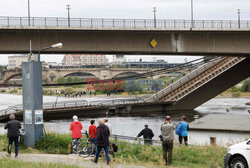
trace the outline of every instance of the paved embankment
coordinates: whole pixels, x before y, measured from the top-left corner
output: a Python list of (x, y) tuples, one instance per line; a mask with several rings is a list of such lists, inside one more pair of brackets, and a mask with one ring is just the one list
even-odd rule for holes
[[(101, 162), (97, 164), (96, 164), (91, 161), (94, 158), (87, 158), (76, 156), (71, 155), (67, 155), (47, 154), (19, 154), (18, 158), (14, 158), (13, 154), (12, 157), (9, 159), (16, 159), (20, 161), (27, 162), (34, 162), (51, 163), (67, 165), (73, 165), (78, 166), (82, 168), (100, 168), (104, 167), (121, 168), (132, 168), (130, 167), (137, 168), (152, 168), (156, 166), (152, 166), (134, 165), (116, 164), (113, 160), (109, 166), (108, 167), (105, 163), (107, 162)], [(2, 152), (0, 152), (0, 158), (7, 158), (6, 153)]]

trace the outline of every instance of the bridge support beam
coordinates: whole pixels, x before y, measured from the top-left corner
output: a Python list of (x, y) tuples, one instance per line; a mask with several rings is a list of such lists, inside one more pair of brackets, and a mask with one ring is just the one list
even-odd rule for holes
[(43, 105), (42, 86), (42, 66), (41, 62), (24, 62), (23, 61), (22, 66), (23, 96), (23, 120), (25, 133), (24, 138), (24, 142), (25, 146), (29, 147), (33, 147), (35, 146), (35, 142), (43, 136), (43, 110), (42, 103)]

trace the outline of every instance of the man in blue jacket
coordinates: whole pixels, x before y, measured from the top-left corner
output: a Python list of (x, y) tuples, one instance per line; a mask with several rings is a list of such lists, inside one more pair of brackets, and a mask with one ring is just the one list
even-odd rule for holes
[(179, 135), (179, 143), (182, 144), (184, 138), (184, 140), (185, 145), (188, 145), (188, 135), (187, 131), (189, 130), (189, 126), (187, 122), (186, 121), (186, 116), (182, 116), (181, 118), (181, 122), (179, 122), (176, 128), (176, 134)]

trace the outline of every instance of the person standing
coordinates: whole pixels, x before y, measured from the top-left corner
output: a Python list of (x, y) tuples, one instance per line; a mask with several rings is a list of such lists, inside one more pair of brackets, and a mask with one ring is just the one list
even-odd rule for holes
[(94, 161), (96, 164), (98, 161), (99, 155), (102, 149), (104, 149), (106, 157), (107, 162), (107, 166), (109, 164), (111, 160), (109, 156), (109, 138), (110, 134), (109, 129), (104, 123), (103, 119), (99, 119), (98, 122), (99, 126), (97, 128), (97, 148), (96, 157)]
[(173, 148), (174, 132), (174, 127), (171, 121), (171, 117), (170, 116), (166, 116), (165, 121), (162, 125), (161, 123), (162, 142), (163, 153), (163, 157), (166, 163), (166, 165), (171, 165), (172, 163), (172, 152)]
[(73, 154), (77, 154), (79, 152), (81, 140), (82, 135), (81, 131), (83, 127), (82, 126), (81, 122), (78, 121), (78, 117), (76, 116), (77, 115), (73, 116), (73, 121), (70, 126), (70, 130), (72, 131), (72, 140)]
[(109, 128), (109, 131), (111, 135), (112, 133), (112, 127), (110, 123), (108, 122), (108, 118), (104, 118), (103, 120), (105, 125)]
[(7, 136), (9, 140), (8, 148), (7, 152), (8, 151), (9, 156), (11, 156), (11, 152), (12, 146), (13, 141), (14, 141), (15, 147), (15, 157), (18, 157), (18, 138), (20, 135), (20, 130), (18, 129), (21, 129), (21, 125), (19, 121), (15, 120), (15, 116), (16, 115), (12, 114), (9, 116), (10, 120), (11, 121), (8, 121), (5, 127), (4, 128), (4, 129), (8, 129), (7, 132)]
[(146, 127), (138, 134), (136, 138), (138, 138), (142, 136), (143, 136), (144, 140), (144, 144), (147, 145), (152, 145), (152, 139), (154, 136), (154, 135), (153, 131), (149, 128), (148, 129), (148, 124), (146, 121), (144, 125)]
[(181, 145), (184, 139), (185, 146), (186, 145), (188, 145), (188, 135), (189, 125), (186, 121), (186, 116), (182, 116), (181, 118), (181, 122), (179, 122), (176, 128), (176, 134), (179, 135), (179, 142)]
[(96, 150), (97, 152), (97, 148), (96, 139), (97, 129), (95, 125), (95, 120), (91, 120), (91, 122), (90, 120), (91, 126), (89, 126), (89, 130), (90, 140), (92, 143), (92, 151), (91, 155), (95, 154)]

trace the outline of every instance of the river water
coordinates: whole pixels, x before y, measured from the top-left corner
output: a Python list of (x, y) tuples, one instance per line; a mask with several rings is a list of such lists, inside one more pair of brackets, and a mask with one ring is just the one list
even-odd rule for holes
[[(195, 111), (191, 111), (175, 114), (173, 121), (176, 125), (180, 117), (180, 116), (184, 114), (188, 116), (189, 121), (193, 121), (193, 115), (198, 113), (199, 115), (203, 116), (207, 114), (215, 113), (219, 114), (223, 114), (227, 113), (225, 109), (229, 109), (231, 115), (244, 115), (248, 116), (248, 110), (250, 110), (250, 106), (245, 105), (245, 103), (250, 101), (250, 99), (244, 98), (214, 98), (195, 109)], [(136, 136), (144, 126), (144, 122), (148, 122), (150, 127), (153, 131), (155, 135), (155, 140), (160, 134), (160, 125), (164, 120), (164, 116), (156, 116), (152, 117), (113, 117), (109, 118), (109, 121), (112, 126), (112, 133), (114, 134), (130, 136)], [(44, 123), (46, 130), (61, 133), (70, 133), (69, 128), (71, 120), (53, 120)], [(22, 104), (22, 96), (18, 95), (0, 94), (0, 109), (4, 109), (11, 105)], [(236, 142), (241, 141), (245, 139), (247, 135), (238, 133), (228, 133), (218, 139), (221, 141), (222, 145), (226, 144), (229, 140)], [(190, 142), (192, 138), (193, 143), (203, 145), (209, 142), (209, 137), (207, 137), (208, 133), (199, 133), (198, 136), (196, 131), (196, 133), (190, 133)], [(83, 125), (83, 129), (87, 131), (91, 119), (97, 120), (98, 118), (79, 118)], [(44, 96), (44, 102), (54, 102), (57, 98), (53, 96)], [(103, 99), (109, 99), (105, 97), (98, 98), (96, 97), (89, 97), (87, 98), (77, 98), (80, 99), (92, 100)], [(73, 100), (77, 100), (74, 98), (67, 98), (59, 97), (58, 101)], [(4, 124), (0, 124), (0, 135), (6, 132), (3, 128)], [(208, 135), (211, 136), (219, 136), (214, 133), (214, 135)]]

